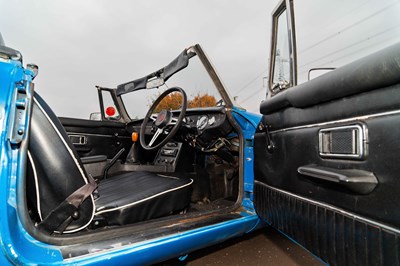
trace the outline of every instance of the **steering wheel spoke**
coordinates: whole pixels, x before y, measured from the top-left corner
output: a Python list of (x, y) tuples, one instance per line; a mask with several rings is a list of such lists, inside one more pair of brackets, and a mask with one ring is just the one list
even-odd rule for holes
[(157, 131), (156, 131), (148, 145), (149, 146), (151, 147), (154, 143), (158, 137), (159, 135), (163, 133), (163, 129), (162, 128), (158, 128)]
[(177, 121), (178, 123), (178, 118), (173, 117), (172, 116), (170, 120), (167, 124), (167, 126), (173, 125), (171, 126), (176, 125)]
[(157, 114), (152, 114), (150, 117), (150, 119), (154, 122), (155, 122), (157, 118)]

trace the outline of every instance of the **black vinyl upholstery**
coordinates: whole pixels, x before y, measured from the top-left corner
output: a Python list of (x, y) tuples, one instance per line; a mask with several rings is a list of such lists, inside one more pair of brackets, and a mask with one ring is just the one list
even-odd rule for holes
[[(76, 190), (88, 182), (85, 171), (74, 148), (62, 126), (47, 104), (36, 93), (34, 100), (31, 122), (28, 154), (30, 163), (33, 170), (31, 176), (28, 175), (28, 185), (32, 184), (35, 186), (27, 186), (27, 194), (30, 202), (32, 202), (36, 205), (39, 216), (42, 220), (54, 209), (70, 195)], [(66, 232), (72, 232), (77, 231), (87, 226), (93, 218), (95, 209), (93, 197), (89, 197), (83, 203), (80, 208), (80, 217), (69, 225)]]
[(374, 90), (378, 88), (383, 88), (400, 83), (400, 55), (398, 51), (400, 50), (400, 42), (382, 50), (353, 62), (302, 84), (284, 91), (263, 101), (260, 106), (260, 112), (265, 115), (271, 114), (289, 107), (304, 108), (342, 98), (343, 97), (354, 95)]
[(120, 225), (160, 217), (168, 214), (174, 211), (183, 209), (188, 205), (191, 194), (191, 180), (183, 179), (155, 174), (147, 172), (129, 172), (101, 182), (98, 187), (99, 196), (96, 200), (96, 215), (104, 217), (109, 224)]
[[(147, 172), (128, 172), (99, 182), (95, 200), (93, 195), (87, 198), (79, 208), (79, 218), (73, 221), (63, 233), (71, 233), (86, 228), (97, 217), (105, 220), (107, 225), (122, 225), (163, 216), (185, 208), (190, 202), (192, 187), (192, 179), (170, 177)], [(88, 177), (80, 159), (60, 122), (50, 108), (39, 95), (35, 93), (31, 122), (29, 150), (28, 148), (29, 165), (27, 173), (27, 193), (28, 201), (33, 209), (36, 209), (40, 220), (44, 219), (47, 215), (76, 190), (88, 182)]]

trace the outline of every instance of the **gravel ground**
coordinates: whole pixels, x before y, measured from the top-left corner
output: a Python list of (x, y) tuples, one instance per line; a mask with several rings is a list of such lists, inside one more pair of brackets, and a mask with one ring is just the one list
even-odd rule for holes
[(181, 265), (195, 266), (212, 265), (275, 265), (305, 265), (309, 266), (324, 265), (321, 261), (314, 257), (300, 246), (294, 243), (286, 237), (271, 227), (267, 227), (242, 237), (233, 239), (220, 244), (191, 253), (185, 261), (181, 262), (177, 259), (173, 259), (156, 265), (158, 266)]

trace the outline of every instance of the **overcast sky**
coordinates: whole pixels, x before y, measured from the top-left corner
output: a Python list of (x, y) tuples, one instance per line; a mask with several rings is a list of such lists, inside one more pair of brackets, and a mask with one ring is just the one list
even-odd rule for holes
[[(0, 21), (0, 30), (7, 45), (21, 51), (24, 57), (24, 63), (33, 62), (40, 66), (39, 74), (35, 81), (37, 89), (59, 116), (69, 116), (88, 117), (89, 113), (98, 109), (95, 85), (114, 87), (121, 83), (140, 77), (156, 70), (170, 62), (185, 48), (196, 43), (200, 43), (209, 56), (228, 87), (237, 90), (261, 72), (266, 73), (268, 55), (270, 23), (270, 13), (275, 4), (268, 1), (234, 1), (230, 0), (218, 1), (53, 1), (13, 1), (1, 0)], [(262, 79), (260, 78), (251, 91), (259, 91), (262, 97)], [(260, 102), (260, 98), (255, 101)]]
[[(58, 115), (88, 118), (90, 112), (99, 110), (95, 85), (115, 87), (119, 84), (143, 76), (167, 64), (189, 45), (200, 43), (211, 59), (232, 95), (239, 96), (238, 102), (251, 111), (258, 111), (259, 102), (265, 97), (262, 78), (267, 75), (269, 49), (271, 13), (278, 1), (257, 0), (253, 1), (218, 0), (186, 1), (171, 0), (167, 1), (106, 1), (102, 0), (82, 1), (39, 0), (41, 1), (0, 0), (0, 30), (7, 45), (22, 52), (25, 63), (36, 63), (39, 67), (39, 74), (35, 81), (36, 89), (46, 100)], [(299, 16), (308, 18), (311, 13), (315, 15), (314, 21), (302, 28), (301, 36), (308, 36), (302, 43), (302, 51), (308, 62), (313, 61), (318, 65), (339, 64), (329, 57), (321, 59), (321, 55), (327, 50), (319, 51), (317, 57), (309, 47), (316, 44), (315, 49), (321, 49), (321, 39), (325, 45), (338, 38), (341, 30), (354, 37), (345, 36), (345, 42), (350, 47), (342, 46), (340, 52), (332, 50), (333, 56), (344, 58), (344, 54), (360, 50), (359, 45), (364, 44), (363, 38), (373, 39), (374, 42), (381, 42), (381, 37), (389, 43), (399, 39), (399, 0), (390, 0), (316, 1), (330, 11), (325, 14), (308, 0), (303, 5), (299, 10)], [(362, 38), (353, 32), (362, 24), (365, 19), (369, 33), (364, 33)], [(363, 53), (369, 53), (370, 49), (365, 48)]]

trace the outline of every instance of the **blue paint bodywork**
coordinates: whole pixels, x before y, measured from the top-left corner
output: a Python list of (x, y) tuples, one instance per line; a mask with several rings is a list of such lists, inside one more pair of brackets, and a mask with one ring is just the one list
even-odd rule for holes
[[(26, 144), (27, 135), (25, 130), (25, 138), (19, 147), (11, 145), (12, 130), (14, 126), (28, 125), (29, 115), (25, 117), (15, 117), (16, 113), (16, 93), (19, 87), (24, 87), (28, 96), (31, 92), (30, 84), (31, 85), (33, 73), (29, 70), (23, 68), (21, 62), (12, 60), (0, 60), (0, 94), (1, 148), (0, 191), (0, 227), (2, 256), (0, 256), (0, 265), (6, 265), (11, 263), (16, 264), (48, 263), (61, 260), (62, 256), (58, 249), (46, 244), (38, 242), (29, 235), (21, 224), (18, 214), (18, 208), (22, 208), (20, 201), (18, 201), (18, 190), (24, 187), (18, 184), (24, 174), (26, 155), (21, 152), (21, 147)], [(25, 109), (29, 110), (29, 104), (28, 102)]]
[(242, 235), (257, 227), (260, 222), (257, 215), (251, 214), (238, 219), (223, 223), (174, 235), (142, 243), (135, 243), (134, 245), (126, 247), (87, 258), (80, 258), (64, 261), (67, 263), (72, 263), (82, 265), (147, 265), (165, 260), (171, 258), (171, 254), (175, 254), (172, 257), (182, 256), (200, 248), (206, 247), (223, 241), (230, 238)]
[[(244, 140), (244, 190), (240, 218), (219, 223), (214, 225), (181, 232), (146, 241), (123, 246), (79, 257), (64, 259), (61, 252), (60, 247), (40, 242), (33, 238), (25, 229), (18, 214), (18, 210), (24, 209), (21, 205), (24, 192), (23, 177), (25, 173), (27, 139), (29, 135), (26, 129), (21, 145), (12, 145), (10, 140), (13, 127), (29, 127), (29, 111), (26, 116), (15, 120), (17, 94), (18, 86), (24, 86), (28, 101), (25, 109), (30, 110), (33, 72), (23, 67), (20, 61), (0, 59), (0, 117), (1, 133), (0, 137), (1, 145), (0, 193), (0, 265), (17, 264), (21, 265), (36, 264), (48, 264), (59, 265), (64, 264), (95, 265), (145, 265), (165, 260), (174, 257), (183, 256), (197, 249), (218, 243), (230, 238), (242, 235), (262, 226), (261, 221), (254, 211), (253, 200), (253, 138), (256, 127), (261, 117), (247, 112), (238, 108), (234, 108), (232, 113), (237, 123), (242, 129)], [(19, 121), (17, 126), (14, 121)]]

